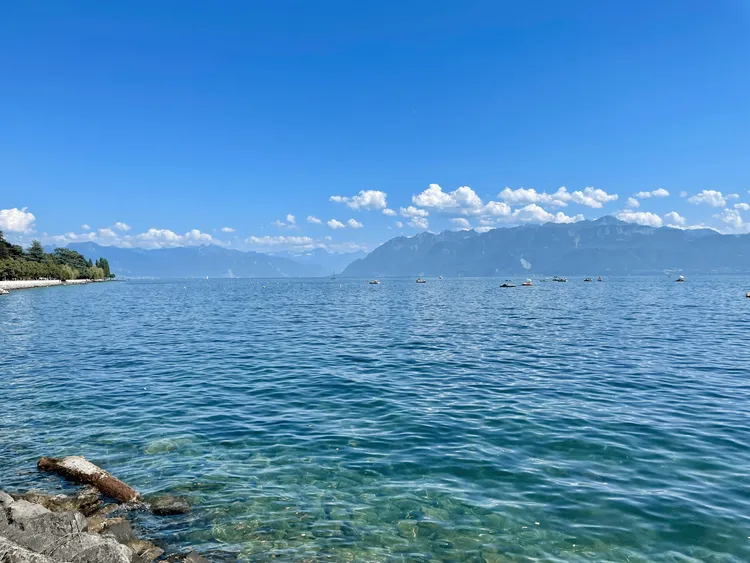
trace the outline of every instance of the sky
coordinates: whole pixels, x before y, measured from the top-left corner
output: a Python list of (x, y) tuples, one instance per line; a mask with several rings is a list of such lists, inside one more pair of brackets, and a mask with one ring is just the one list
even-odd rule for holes
[(732, 0), (519, 2), (418, 0), (403, 2), (300, 1), (58, 2), (6, 2), (0, 24), (0, 228), (8, 239), (25, 245), (35, 238), (52, 245), (80, 241), (149, 248), (213, 243), (242, 250), (272, 251), (318, 247), (337, 252), (373, 248), (395, 236), (464, 228), (488, 229), (530, 223), (569, 222), (609, 215), (640, 224), (686, 228), (705, 226), (727, 233), (750, 233), (750, 1)]

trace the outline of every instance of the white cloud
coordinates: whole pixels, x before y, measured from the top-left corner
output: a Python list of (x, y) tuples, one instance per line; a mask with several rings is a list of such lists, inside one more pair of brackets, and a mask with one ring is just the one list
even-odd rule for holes
[(514, 190), (507, 187), (497, 195), (510, 205), (539, 204), (553, 206), (565, 206), (571, 202), (593, 208), (602, 208), (604, 204), (617, 200), (619, 196), (615, 194), (610, 194), (601, 189), (589, 187), (573, 192), (568, 192), (567, 188), (563, 186), (553, 193), (539, 192), (532, 188), (521, 188)]
[(345, 228), (345, 224), (335, 219), (332, 219), (326, 222), (329, 228), (334, 229), (338, 229)]
[(413, 217), (425, 217), (429, 216), (429, 212), (426, 210), (417, 208), (413, 206), (406, 207), (408, 208), (400, 207), (400, 213), (402, 217), (410, 218)]
[(266, 246), (305, 246), (314, 244), (316, 242), (311, 237), (305, 236), (264, 236), (260, 237), (254, 236), (250, 236), (246, 241), (249, 245)]
[(644, 199), (653, 197), (657, 198), (661, 198), (668, 197), (670, 194), (666, 189), (661, 188), (651, 191), (642, 191), (635, 194), (634, 198)]
[(486, 226), (481, 226), (476, 228), (475, 230), (480, 233), (485, 233), (489, 231), (494, 229), (496, 227), (484, 225)]
[(726, 207), (726, 199), (721, 192), (714, 190), (702, 190), (700, 193), (688, 198), (688, 202), (695, 205), (704, 204), (714, 207)]
[(329, 241), (334, 240), (332, 239), (334, 238), (329, 235), (328, 235), (324, 237), (324, 240)]
[(661, 227), (663, 223), (662, 218), (653, 213), (627, 210), (623, 210), (615, 214), (615, 217), (620, 220), (629, 223), (633, 223), (646, 226), (657, 227)]
[(561, 212), (554, 214), (548, 212), (536, 204), (530, 204), (522, 208), (515, 210), (510, 218), (512, 222), (531, 223), (545, 223), (549, 222), (556, 223), (572, 223), (580, 221), (584, 219), (583, 215), (579, 214), (573, 217), (568, 216)]
[(745, 211), (750, 211), (750, 204), (746, 203), (736, 203), (738, 204), (734, 204), (734, 208), (738, 210)]
[(291, 214), (287, 214), (287, 215), (284, 221), (280, 220), (275, 220), (272, 224), (278, 228), (282, 229), (286, 228), (287, 229), (300, 229), (296, 224), (296, 220), (295, 216)]
[(491, 216), (496, 217), (505, 217), (510, 215), (512, 211), (511, 207), (505, 202), (489, 201), (482, 209), (482, 214)]
[(396, 216), (397, 214), (395, 210), (388, 208), (384, 208), (382, 211), (383, 214), (387, 216)]
[(462, 186), (451, 192), (443, 192), (442, 188), (437, 184), (430, 184), (426, 190), (412, 197), (412, 202), (417, 206), (429, 208), (441, 211), (461, 209), (463, 213), (474, 213), (479, 211), (483, 205), (481, 199), (469, 186)]
[(35, 217), (31, 212), (26, 211), (26, 207), (21, 209), (13, 208), (0, 210), (0, 230), (11, 232), (27, 233), (31, 233), (34, 227)]
[(626, 206), (632, 208), (637, 208), (640, 206), (640, 202), (635, 198), (630, 196), (627, 200)]
[(673, 211), (664, 215), (664, 219), (667, 226), (674, 227), (684, 227), (686, 223), (686, 219), (678, 214), (678, 213)]
[(570, 194), (571, 201), (592, 208), (602, 208), (604, 204), (617, 200), (619, 196), (616, 194), (609, 194), (604, 190), (591, 187), (587, 187), (582, 191), (575, 191)]
[(428, 221), (425, 217), (415, 216), (409, 221), (408, 225), (416, 229), (427, 230), (429, 226)]
[(731, 199), (739, 199), (741, 195), (734, 193), (733, 194), (729, 194), (724, 197), (728, 200)]
[(106, 238), (116, 238), (118, 235), (110, 228), (105, 228), (101, 229), (97, 229), (99, 230), (97, 232), (99, 237)]
[(507, 187), (498, 194), (499, 198), (512, 205), (525, 205), (535, 203), (553, 206), (565, 206), (570, 199), (570, 195), (565, 187), (561, 187), (555, 193), (551, 194), (544, 192), (538, 192), (532, 188), (519, 188), (514, 190)]
[(713, 216), (719, 218), (726, 227), (721, 231), (730, 234), (744, 234), (750, 232), (750, 223), (744, 222), (741, 215), (737, 209), (724, 209), (721, 214)]
[(113, 227), (118, 230), (124, 232), (131, 230), (131, 227), (127, 224), (123, 222), (116, 222)]
[(395, 224), (396, 227), (399, 228), (403, 228), (404, 225), (403, 222), (399, 221), (396, 221)]
[(317, 217), (310, 215), (307, 218), (307, 222), (314, 224), (322, 224), (322, 220)]
[[(150, 228), (149, 230), (133, 237), (136, 246), (142, 246), (148, 248), (159, 248), (211, 243), (216, 242), (210, 234), (204, 233), (197, 229), (193, 229), (187, 232), (182, 236), (168, 229), (162, 229)], [(129, 237), (123, 240), (127, 243), (131, 242)]]
[(468, 220), (464, 218), (451, 218), (450, 221), (454, 224), (462, 228), (466, 229), (470, 229), (472, 227), (471, 226)]
[(234, 233), (235, 231), (235, 229), (231, 227), (222, 227), (221, 230), (221, 232), (226, 233)]
[(364, 225), (360, 222), (359, 222), (354, 219), (350, 219), (346, 222), (348, 227), (357, 229), (362, 228)]
[(356, 195), (351, 197), (341, 196), (330, 196), (329, 201), (337, 203), (344, 203), (352, 209), (359, 210), (375, 210), (387, 208), (387, 193), (376, 190), (362, 190)]
[(91, 230), (91, 227), (87, 224), (83, 224), (81, 227), (82, 229), (86, 231)]

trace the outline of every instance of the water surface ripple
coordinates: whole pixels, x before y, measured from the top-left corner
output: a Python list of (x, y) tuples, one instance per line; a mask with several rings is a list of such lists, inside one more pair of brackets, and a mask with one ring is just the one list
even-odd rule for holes
[(532, 288), (498, 289), (498, 280), (387, 280), (375, 287), (358, 280), (196, 280), (128, 282), (16, 292), (0, 299), (0, 486), (6, 488), (59, 487), (56, 477), (36, 475), (33, 464), (40, 455), (85, 454), (143, 492), (187, 495), (195, 507), (189, 518), (138, 518), (146, 532), (168, 538), (175, 550), (187, 545), (236, 553), (241, 561), (383, 561), (480, 562), (675, 561), (744, 562), (750, 560), (750, 352), (750, 307), (741, 278), (696, 278), (677, 285), (667, 277), (609, 279), (602, 283), (537, 284)]

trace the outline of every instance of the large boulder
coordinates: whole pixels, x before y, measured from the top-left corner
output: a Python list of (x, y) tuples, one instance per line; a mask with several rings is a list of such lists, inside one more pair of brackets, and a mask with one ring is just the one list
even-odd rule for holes
[(59, 561), (54, 561), (47, 557), (33, 552), (23, 548), (12, 542), (0, 536), (0, 560), (4, 563), (59, 563)]
[(45, 514), (49, 514), (51, 512), (42, 506), (23, 500), (18, 500), (9, 504), (6, 508), (6, 514), (9, 522), (20, 526), (29, 521)]
[(132, 563), (134, 554), (131, 549), (126, 546), (119, 544), (116, 540), (89, 533), (81, 533), (68, 536), (55, 545), (53, 549), (47, 550), (45, 554), (56, 560), (74, 563)]
[(46, 553), (51, 549), (63, 538), (74, 534), (78, 534), (86, 531), (87, 525), (85, 517), (81, 514), (76, 512), (53, 513), (49, 512), (36, 517), (22, 520), (13, 520), (3, 533), (5, 537), (22, 547), (37, 553)]

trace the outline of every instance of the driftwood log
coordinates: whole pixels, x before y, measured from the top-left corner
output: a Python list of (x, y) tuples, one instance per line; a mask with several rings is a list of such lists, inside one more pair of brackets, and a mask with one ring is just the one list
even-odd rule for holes
[(62, 458), (54, 458), (42, 457), (37, 464), (38, 470), (55, 472), (68, 479), (82, 483), (91, 485), (99, 490), (103, 495), (124, 503), (137, 501), (140, 496), (137, 491), (81, 456), (70, 456)]

